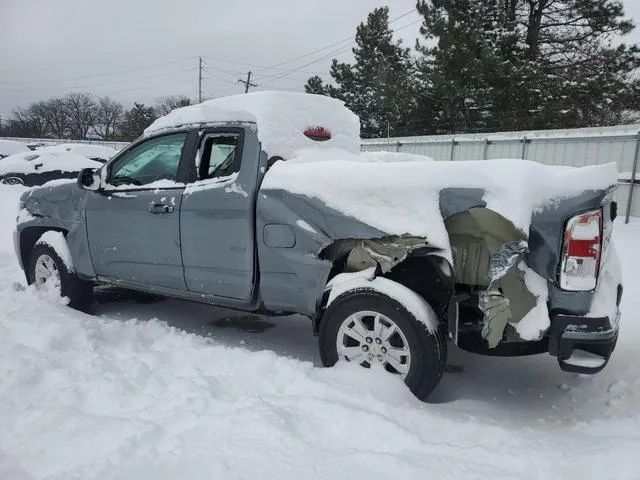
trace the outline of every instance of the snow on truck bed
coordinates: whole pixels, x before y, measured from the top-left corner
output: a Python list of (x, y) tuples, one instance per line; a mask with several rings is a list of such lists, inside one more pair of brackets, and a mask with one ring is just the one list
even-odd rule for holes
[(617, 183), (617, 169), (615, 163), (581, 168), (545, 165), (529, 161), (511, 159), (458, 162), (418, 162), (403, 156), (390, 157), (396, 161), (384, 161), (390, 155), (364, 154), (356, 155), (336, 150), (323, 154), (310, 150), (303, 150), (290, 160), (276, 163), (267, 174), (261, 188), (265, 190), (284, 190), (318, 199), (330, 207), (351, 216), (384, 232), (397, 235), (408, 234), (424, 237), (432, 244), (445, 250), (450, 247), (440, 210), (439, 197), (441, 190), (448, 188), (471, 188), (484, 190), (484, 200), (489, 208), (502, 215), (527, 235), (533, 213), (562, 199), (590, 190), (606, 189)]

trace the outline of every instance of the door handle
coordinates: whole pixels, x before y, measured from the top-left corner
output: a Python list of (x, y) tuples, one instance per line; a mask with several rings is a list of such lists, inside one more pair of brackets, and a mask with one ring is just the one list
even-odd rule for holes
[(171, 205), (167, 204), (163, 204), (157, 203), (158, 204), (153, 204), (149, 206), (148, 211), (154, 214), (162, 214), (173, 213), (175, 208)]

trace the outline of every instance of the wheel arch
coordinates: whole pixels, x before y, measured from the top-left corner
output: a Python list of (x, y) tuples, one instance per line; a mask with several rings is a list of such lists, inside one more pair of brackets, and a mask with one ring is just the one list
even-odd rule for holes
[[(417, 244), (414, 237), (404, 244), (403, 237), (387, 237), (379, 239), (341, 239), (324, 248), (318, 257), (332, 262), (332, 267), (327, 282), (327, 287), (319, 301), (318, 312), (314, 319), (314, 332), (318, 334), (322, 317), (328, 304), (331, 292), (331, 282), (336, 276), (346, 273), (356, 273), (371, 268), (375, 269), (375, 275), (395, 282), (415, 292), (427, 302), (436, 313), (441, 326), (447, 326), (450, 301), (454, 293), (453, 269), (447, 258), (438, 254), (439, 250), (428, 246), (422, 238), (422, 245)], [(389, 251), (391, 258), (384, 258), (379, 253), (384, 252), (386, 247), (392, 247)], [(372, 249), (370, 242), (375, 242)]]
[(19, 239), (20, 258), (26, 275), (28, 275), (28, 268), (31, 258), (31, 254), (37, 242), (46, 231), (56, 231), (62, 233), (66, 237), (68, 234), (68, 230), (60, 227), (48, 226), (31, 226), (21, 229)]

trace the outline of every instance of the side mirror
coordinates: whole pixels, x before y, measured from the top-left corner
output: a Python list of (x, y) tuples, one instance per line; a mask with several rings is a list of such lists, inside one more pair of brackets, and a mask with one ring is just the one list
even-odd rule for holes
[(96, 169), (92, 168), (84, 168), (79, 172), (78, 179), (78, 185), (81, 189), (93, 191), (100, 190), (101, 180), (99, 173)]

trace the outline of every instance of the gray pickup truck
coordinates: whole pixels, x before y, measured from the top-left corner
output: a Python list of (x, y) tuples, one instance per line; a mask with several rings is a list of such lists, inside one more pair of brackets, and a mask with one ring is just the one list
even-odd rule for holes
[[(208, 102), (172, 112), (99, 169), (84, 169), (75, 182), (41, 186), (23, 193), (14, 238), (17, 255), (29, 283), (38, 288), (57, 288), (73, 308), (89, 310), (94, 286), (109, 285), (243, 311), (276, 316), (298, 314), (311, 319), (325, 366), (348, 360), (366, 367), (378, 366), (401, 377), (418, 398), (427, 399), (445, 370), (448, 341), (478, 354), (511, 356), (547, 353), (556, 356), (562, 370), (594, 374), (606, 366), (617, 340), (622, 287), (611, 236), (616, 209), (611, 181), (602, 180), (602, 187), (567, 187), (567, 193), (530, 210), (525, 228), (510, 220), (511, 204), (501, 214), (493, 199), (508, 194), (509, 185), (472, 186), (493, 163), (431, 162), (410, 158), (375, 157), (379, 162), (359, 162), (358, 133), (351, 112), (324, 96), (277, 94), (247, 95)], [(386, 190), (379, 201), (362, 193), (397, 177), (437, 193), (416, 209), (410, 201), (394, 215), (385, 214), (410, 187)], [(432, 211), (439, 218), (420, 228), (401, 225), (406, 211)], [(457, 180), (475, 168), (483, 168), (458, 186)], [(514, 168), (539, 168), (513, 159)], [(306, 164), (299, 156), (326, 159)], [(407, 172), (425, 172), (424, 182)], [(342, 155), (355, 161), (332, 161)], [(352, 151), (342, 154), (338, 149), (345, 145)], [(336, 201), (344, 192), (345, 202)]]

